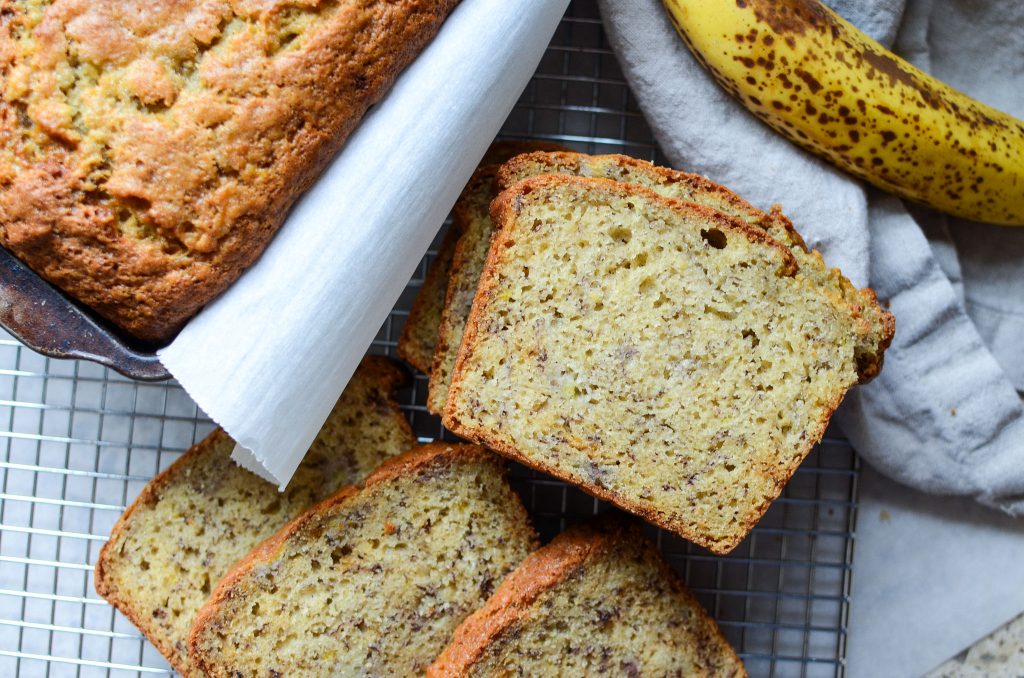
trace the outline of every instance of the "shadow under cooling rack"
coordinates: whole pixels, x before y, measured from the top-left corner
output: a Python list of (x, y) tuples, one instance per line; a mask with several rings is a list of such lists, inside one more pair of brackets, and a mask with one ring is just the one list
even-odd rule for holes
[[(140, 384), (93, 364), (46, 360), (4, 335), (0, 345), (0, 676), (90, 676), (170, 673), (167, 664), (123, 617), (94, 594), (91, 567), (115, 520), (146, 483), (213, 427), (176, 383)], [(855, 455), (846, 440), (829, 435), (808, 458), (753, 533), (733, 554), (720, 558), (653, 527), (648, 532), (739, 651), (752, 676), (842, 676), (858, 471)], [(586, 152), (620, 152), (660, 162), (656, 144), (605, 41), (594, 2), (575, 1), (562, 22), (535, 75), (502, 130), (504, 138), (554, 140)], [(605, 508), (603, 504), (562, 483), (516, 465), (511, 475), (545, 540), (566, 526)], [(392, 355), (410, 306), (435, 252), (429, 251), (369, 350)], [(426, 378), (420, 374), (402, 395), (403, 406), (422, 440), (447, 437), (438, 420), (425, 411)]]

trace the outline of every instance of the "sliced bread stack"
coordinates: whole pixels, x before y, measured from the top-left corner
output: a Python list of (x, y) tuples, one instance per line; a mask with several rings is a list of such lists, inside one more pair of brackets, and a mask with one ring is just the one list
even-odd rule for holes
[(390, 394), (407, 380), (406, 372), (384, 357), (365, 357), (284, 493), (229, 459), (235, 443), (222, 431), (215, 431), (150, 482), (117, 523), (95, 566), (95, 590), (128, 617), (183, 676), (201, 676), (186, 654), (188, 633), (197, 612), (219, 580), (236, 561), (302, 511), (342, 487), (361, 480), (384, 460), (409, 450), (416, 442), (408, 423)]
[(199, 615), (189, 640), (194, 663), (211, 676), (415, 675), (422, 672), (445, 647), (455, 629), (488, 598), (508, 573), (521, 563), (536, 545), (535, 535), (519, 499), (505, 481), (503, 461), (477, 446), (427, 445), (385, 463), (367, 479), (365, 486), (344, 489), (301, 515), (237, 564), (218, 586)]
[[(547, 151), (558, 152), (566, 149), (555, 144), (533, 141), (497, 141), (491, 145), (453, 210), (453, 221), (440, 246), (411, 309), (397, 347), (398, 355), (424, 374), (431, 374), (435, 358), (435, 349), (438, 344), (443, 309), (452, 303), (449, 299), (449, 280), (454, 279), (453, 266), (457, 269), (468, 256), (464, 251), (470, 246), (460, 243), (465, 232), (476, 228), (477, 215), (482, 213), (486, 219), (489, 204), (494, 194), (494, 180), (499, 166), (511, 158), (524, 153)], [(463, 318), (469, 314), (468, 303), (462, 314)], [(435, 414), (439, 414), (444, 401), (439, 408), (431, 408)], [(450, 362), (449, 369), (454, 363), (454, 353)], [(458, 351), (458, 340), (453, 349)], [(475, 233), (468, 237), (476, 239)]]
[[(571, 483), (716, 552), (729, 552), (754, 525), (823, 432), (848, 389), (877, 370), (893, 324), (869, 291), (859, 291), (808, 251), (782, 216), (762, 214), (717, 187), (638, 165), (611, 162), (603, 170), (677, 194), (686, 200), (666, 197), (641, 184), (567, 175), (595, 173), (588, 163), (562, 163), (569, 171), (550, 173), (559, 160), (540, 162), (539, 175), (510, 185), (490, 205), (496, 231), (462, 341), (444, 411), (444, 423), (456, 433)], [(510, 178), (520, 170), (502, 170)]]
[(604, 518), (569, 530), (525, 560), (501, 585), (485, 605), (458, 628), (451, 643), (426, 673), (433, 678), (512, 676), (674, 676), (745, 677), (743, 665), (717, 627), (638, 528), (621, 520)]

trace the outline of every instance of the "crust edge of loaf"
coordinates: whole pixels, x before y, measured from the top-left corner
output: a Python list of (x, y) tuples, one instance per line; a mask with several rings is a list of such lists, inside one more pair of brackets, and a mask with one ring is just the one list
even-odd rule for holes
[[(197, 312), (229, 288), (264, 252), (295, 202), (313, 183), (363, 119), (367, 111), (384, 96), (396, 80), (435, 36), (459, 0), (416, 0), (408, 4), (417, 12), (403, 24), (395, 21), (390, 42), (382, 39), (378, 70), (353, 97), (352, 106), (324, 116), (323, 124), (295, 136), (272, 164), (276, 179), (268, 185), (245, 187), (264, 196), (261, 206), (235, 219), (234, 229), (220, 240), (217, 256), (197, 256), (184, 265), (170, 264), (155, 273), (135, 266), (144, 253), (135, 243), (118, 240), (113, 244), (82, 237), (67, 246), (52, 233), (45, 241), (22, 244), (10, 242), (6, 235), (6, 223), (0, 223), (0, 241), (39, 276), (133, 339), (156, 345), (168, 343)], [(41, 196), (42, 218), (37, 215), (27, 222), (28, 230), (49, 231), (47, 220), (56, 222), (70, 217), (61, 210), (68, 205), (46, 198), (53, 188), (37, 181), (31, 188)], [(347, 37), (342, 15), (316, 36), (319, 52), (328, 52)], [(44, 175), (70, 175), (72, 169), (53, 153), (34, 167)], [(324, 55), (311, 48), (306, 70), (322, 65), (315, 60)], [(77, 192), (77, 187), (58, 185), (58, 193)], [(82, 201), (70, 203), (77, 211), (70, 218), (81, 216)], [(111, 293), (114, 289), (131, 292), (128, 298)], [(117, 263), (113, 266), (96, 266), (96, 261)], [(326, 84), (341, 86), (343, 78)]]
[(454, 408), (455, 396), (461, 388), (461, 374), (466, 359), (479, 333), (483, 315), (493, 296), (500, 256), (500, 239), (512, 231), (523, 191), (542, 184), (588, 183), (614, 189), (618, 193), (630, 192), (637, 193), (680, 211), (696, 212), (744, 234), (754, 242), (764, 242), (778, 250), (789, 265), (787, 269), (789, 276), (795, 271), (795, 262), (789, 250), (766, 234), (710, 208), (661, 196), (646, 188), (603, 179), (548, 175), (539, 175), (517, 183), (501, 193), (490, 205), (495, 225), (495, 234), (453, 373), (452, 385), (442, 417), (443, 424), (455, 434), (485, 446), (526, 466), (577, 486), (584, 491), (699, 545), (718, 555), (726, 555), (742, 542), (782, 491), (788, 480), (824, 434), (832, 415), (842, 402), (845, 393), (826, 406), (822, 419), (808, 437), (807, 442), (785, 466), (773, 467), (768, 475), (774, 482), (774, 492), (752, 508), (739, 521), (736, 534), (716, 538), (690, 529), (685, 523), (651, 507), (640, 504), (606, 488), (600, 487), (561, 469), (532, 459), (515, 446), (504, 442), (482, 429), (463, 423)]

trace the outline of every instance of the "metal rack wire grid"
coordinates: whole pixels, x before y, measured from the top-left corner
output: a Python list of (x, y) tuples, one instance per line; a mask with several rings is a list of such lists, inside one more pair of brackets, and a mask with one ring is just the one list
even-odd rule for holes
[[(148, 481), (213, 428), (211, 423), (176, 383), (138, 384), (95, 364), (45, 359), (3, 334), (0, 345), (0, 676), (80, 676), (170, 674), (169, 666), (128, 621), (95, 594), (91, 568), (115, 520)], [(830, 434), (808, 458), (749, 538), (728, 557), (717, 557), (670, 534), (650, 529), (651, 536), (738, 650), (753, 676), (842, 676), (858, 472), (856, 457), (847, 442)], [(505, 138), (554, 140), (587, 152), (620, 152), (657, 161), (660, 153), (607, 45), (594, 0), (574, 0), (534, 76), (501, 132)], [(511, 474), (545, 541), (572, 522), (604, 509), (601, 503), (565, 484), (517, 466)], [(435, 253), (430, 249), (369, 351), (392, 355), (411, 304)], [(402, 395), (402, 404), (422, 441), (449, 436), (424, 407), (427, 379), (420, 374)]]

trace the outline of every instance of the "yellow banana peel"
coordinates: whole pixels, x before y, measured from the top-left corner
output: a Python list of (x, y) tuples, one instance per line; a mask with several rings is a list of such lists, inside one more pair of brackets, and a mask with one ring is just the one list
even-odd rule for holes
[(695, 56), (721, 85), (770, 126), (799, 145), (826, 158), (835, 165), (887, 191), (966, 219), (1005, 225), (1024, 225), (1024, 122), (977, 101), (926, 74), (879, 45), (817, 0), (663, 0), (676, 28)]

